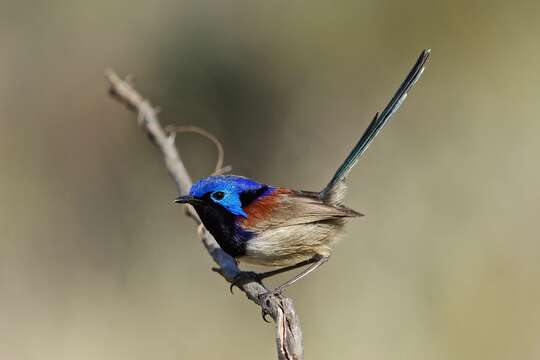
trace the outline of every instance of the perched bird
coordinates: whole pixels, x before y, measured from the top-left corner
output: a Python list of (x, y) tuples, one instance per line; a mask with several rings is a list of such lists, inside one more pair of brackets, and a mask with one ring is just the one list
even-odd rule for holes
[(309, 264), (310, 266), (287, 282), (265, 295), (279, 294), (283, 289), (304, 277), (328, 260), (332, 250), (332, 246), (342, 232), (345, 223), (348, 218), (361, 216), (361, 214), (343, 205), (346, 187), (344, 182), (345, 178), (372, 141), (405, 99), (409, 90), (421, 76), (430, 53), (429, 49), (422, 52), (416, 63), (384, 110), (376, 115), (356, 145), (325, 188), (319, 192), (301, 191), (267, 185), (244, 177), (228, 175), (207, 177), (196, 182), (191, 189), (189, 195), (178, 197), (174, 202), (190, 204), (194, 207), (204, 225), (215, 238), (224, 251), (241, 262), (270, 266), (282, 266), (283, 268), (258, 275), (260, 279)]

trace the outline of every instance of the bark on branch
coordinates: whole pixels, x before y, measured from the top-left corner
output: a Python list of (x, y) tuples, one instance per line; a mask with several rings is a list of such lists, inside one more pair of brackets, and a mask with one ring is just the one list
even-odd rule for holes
[[(135, 89), (130, 79), (122, 79), (113, 70), (107, 70), (105, 75), (110, 85), (110, 93), (119, 101), (138, 114), (139, 123), (151, 140), (161, 151), (166, 167), (170, 175), (175, 182), (180, 195), (185, 195), (189, 192), (192, 182), (175, 145), (175, 136), (166, 132), (160, 123), (158, 117), (158, 111), (144, 98)], [(278, 359), (303, 359), (303, 344), (300, 323), (291, 299), (283, 297), (271, 297), (269, 301), (270, 315), (275, 322)], [(234, 259), (222, 250), (210, 233), (204, 228), (197, 214), (191, 206), (187, 206), (186, 214), (193, 219), (198, 226), (198, 234), (204, 246), (218, 266), (215, 270), (220, 274), (231, 284), (241, 272)], [(260, 296), (268, 290), (258, 282), (252, 281), (239, 286), (249, 299), (260, 306)]]

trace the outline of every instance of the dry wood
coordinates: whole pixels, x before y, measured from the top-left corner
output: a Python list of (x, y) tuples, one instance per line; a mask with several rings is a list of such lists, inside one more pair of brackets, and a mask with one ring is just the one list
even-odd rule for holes
[[(151, 105), (149, 101), (142, 97), (128, 78), (122, 79), (113, 70), (107, 70), (105, 75), (110, 85), (110, 93), (119, 101), (125, 104), (131, 110), (138, 114), (139, 123), (151, 140), (161, 151), (167, 170), (176, 184), (179, 194), (184, 195), (188, 194), (192, 182), (175, 145), (175, 134), (166, 132), (160, 123), (158, 117), (158, 109)], [(291, 299), (279, 296), (274, 296), (269, 298), (270, 315), (275, 322), (278, 359), (303, 359), (303, 344), (300, 323)], [(198, 234), (204, 246), (218, 266), (215, 270), (231, 284), (242, 273), (233, 258), (223, 251), (212, 236), (203, 226), (197, 214), (191, 206), (187, 206), (186, 214), (194, 220), (198, 226)], [(260, 296), (269, 290), (256, 281), (249, 281), (239, 285), (239, 287), (249, 299), (260, 306)]]

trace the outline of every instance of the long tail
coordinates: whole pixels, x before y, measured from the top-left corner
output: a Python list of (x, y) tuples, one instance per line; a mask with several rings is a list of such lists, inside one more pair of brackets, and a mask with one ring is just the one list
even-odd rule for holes
[(326, 198), (332, 194), (345, 178), (357, 162), (359, 158), (365, 151), (376, 136), (382, 129), (391, 117), (399, 108), (407, 96), (407, 93), (421, 76), (424, 70), (424, 66), (430, 54), (431, 49), (426, 49), (420, 55), (416, 63), (403, 82), (389, 103), (381, 113), (377, 113), (372, 121), (356, 145), (340, 167), (338, 169), (332, 179), (321, 193), (321, 198)]

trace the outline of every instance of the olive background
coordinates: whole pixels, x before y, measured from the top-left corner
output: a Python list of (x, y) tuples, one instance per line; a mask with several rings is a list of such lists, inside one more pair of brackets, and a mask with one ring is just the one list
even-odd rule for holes
[[(274, 328), (261, 321), (259, 310), (241, 294), (229, 295), (227, 283), (210, 270), (214, 264), (197, 239), (194, 226), (172, 202), (177, 194), (158, 153), (137, 126), (135, 116), (108, 96), (103, 70), (110, 67), (122, 74), (135, 74), (138, 89), (162, 110), (163, 124), (198, 125), (218, 136), (225, 148), (225, 160), (237, 173), (277, 186), (311, 190), (321, 190), (376, 112), (383, 108), (424, 47), (433, 50), (427, 69), (405, 103), (348, 178), (349, 194), (346, 204), (368, 216), (351, 221), (331, 260), (312, 276), (286, 292), (294, 299), (303, 325), (306, 359), (407, 359), (470, 360), (535, 359), (540, 358), (540, 244), (538, 240), (540, 122), (537, 115), (540, 90), (539, 1), (428, 1), (424, 0), (300, 1), (159, 0), (153, 1), (0, 1), (0, 358), (17, 360), (78, 359), (275, 359)], [(212, 144), (196, 135), (181, 134), (177, 144), (194, 179), (211, 173), (217, 158)]]

